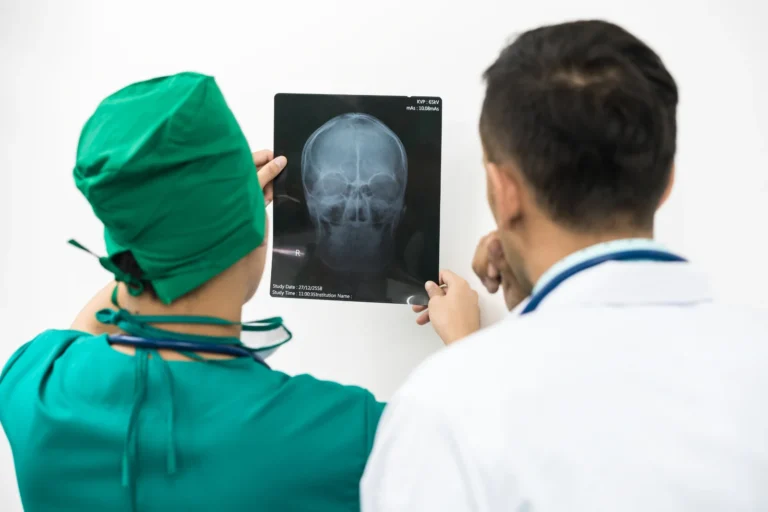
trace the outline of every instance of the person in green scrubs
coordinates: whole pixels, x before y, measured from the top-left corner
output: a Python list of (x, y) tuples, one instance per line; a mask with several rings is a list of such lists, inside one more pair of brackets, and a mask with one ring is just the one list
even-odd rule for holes
[[(213, 77), (186, 73), (132, 84), (105, 99), (84, 126), (79, 142), (73, 179), (104, 226), (107, 255), (97, 261), (114, 276), (114, 281), (94, 296), (68, 330), (48, 330), (19, 348), (0, 373), (0, 420), (12, 450), (24, 511), (309, 511), (359, 511), (359, 484), (384, 404), (364, 389), (319, 380), (307, 375), (291, 377), (267, 367), (257, 359), (291, 337), (279, 318), (242, 324), (241, 311), (261, 282), (267, 254), (268, 224), (265, 207), (271, 196), (270, 182), (286, 163), (283, 157), (273, 160), (269, 150), (253, 154)], [(120, 335), (175, 343), (174, 348), (143, 347)], [(222, 347), (240, 347), (245, 355), (213, 353)], [(195, 349), (178, 349), (178, 342), (192, 343)]]

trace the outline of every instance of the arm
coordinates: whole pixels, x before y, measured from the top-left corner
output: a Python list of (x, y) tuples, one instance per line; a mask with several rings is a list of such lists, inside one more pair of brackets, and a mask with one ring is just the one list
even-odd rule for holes
[(425, 404), (417, 404), (402, 397), (387, 406), (377, 432), (375, 444), (361, 483), (361, 512), (414, 512), (452, 510), (470, 511), (479, 510), (476, 472), (463, 452), (467, 444), (461, 442), (451, 424)]

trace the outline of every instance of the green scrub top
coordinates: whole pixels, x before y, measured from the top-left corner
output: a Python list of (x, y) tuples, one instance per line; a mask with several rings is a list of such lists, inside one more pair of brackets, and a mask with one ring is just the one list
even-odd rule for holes
[[(11, 445), (22, 502), (26, 512), (47, 511), (221, 511), (359, 511), (359, 484), (384, 405), (363, 389), (319, 380), (307, 375), (289, 376), (245, 358), (212, 362), (160, 361), (154, 356), (147, 361), (145, 394), (135, 422), (130, 420), (140, 385), (135, 382), (136, 358), (111, 349), (105, 335), (96, 336), (80, 332), (49, 330), (17, 350), (0, 375), (0, 422)], [(124, 454), (128, 425), (136, 427), (132, 449), (134, 456), (130, 483), (126, 482)], [(169, 453), (175, 456), (170, 468)]]

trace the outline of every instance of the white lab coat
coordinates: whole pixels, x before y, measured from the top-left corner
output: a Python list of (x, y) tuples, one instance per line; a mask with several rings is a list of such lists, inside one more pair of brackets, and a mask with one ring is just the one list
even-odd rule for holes
[(768, 313), (725, 305), (714, 299), (705, 279), (688, 263), (608, 262), (576, 275), (554, 290), (533, 314), (511, 317), (437, 353), (413, 373), (385, 410), (361, 487), (362, 512), (427, 512), (431, 511), (524, 512), (602, 511), (647, 512), (768, 511)]

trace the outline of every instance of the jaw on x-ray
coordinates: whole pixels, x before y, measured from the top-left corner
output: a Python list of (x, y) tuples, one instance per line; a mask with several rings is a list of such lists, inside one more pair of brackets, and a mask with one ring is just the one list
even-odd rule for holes
[(407, 157), (404, 146), (395, 133), (375, 117), (359, 113), (349, 113), (335, 117), (321, 126), (307, 139), (302, 152), (301, 176), (308, 210), (316, 231), (317, 255), (329, 267), (335, 270), (358, 272), (376, 272), (384, 270), (393, 256), (394, 234), (403, 212), (408, 170)]

